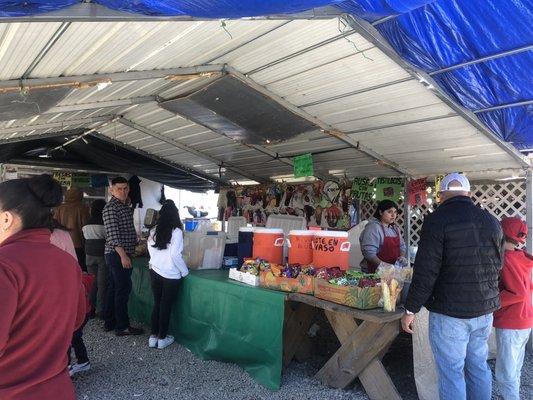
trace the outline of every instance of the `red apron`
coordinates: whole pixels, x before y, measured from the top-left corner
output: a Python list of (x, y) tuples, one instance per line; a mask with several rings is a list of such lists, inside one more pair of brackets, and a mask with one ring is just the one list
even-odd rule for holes
[[(383, 243), (379, 251), (376, 255), (379, 259), (385, 262), (390, 264), (394, 264), (400, 256), (400, 233), (394, 226), (397, 236), (393, 237), (387, 237), (385, 234), (385, 230), (382, 224), (380, 224), (384, 237)], [(368, 264), (368, 273), (374, 273), (377, 268), (377, 265), (372, 265)]]

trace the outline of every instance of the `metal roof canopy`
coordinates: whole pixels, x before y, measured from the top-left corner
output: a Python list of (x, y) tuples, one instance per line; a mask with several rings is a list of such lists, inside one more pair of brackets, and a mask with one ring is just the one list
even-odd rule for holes
[[(103, 136), (129, 147), (171, 162), (176, 162), (216, 179), (221, 169), (228, 180), (250, 179), (266, 183), (272, 176), (292, 173), (292, 156), (306, 152), (321, 154), (315, 168), (316, 176), (326, 179), (345, 173), (349, 176), (422, 176), (452, 170), (472, 171), (483, 177), (500, 177), (529, 165), (525, 157), (487, 130), (473, 114), (459, 107), (439, 91), (426, 89), (432, 78), (406, 65), (370, 25), (355, 18), (343, 16), (343, 29), (336, 9), (316, 10), (296, 16), (281, 16), (227, 21), (223, 29), (218, 21), (150, 17), (115, 12), (94, 4), (81, 3), (59, 12), (30, 17), (2, 19), (0, 25), (0, 83), (0, 95), (25, 88), (67, 87), (73, 91), (56, 105), (32, 118), (0, 122), (0, 140), (23, 140), (60, 130), (95, 129)], [(289, 110), (317, 125), (320, 129), (279, 144), (267, 145), (245, 145), (159, 108), (158, 102), (193, 92), (222, 73), (232, 74)], [(426, 127), (439, 126), (443, 131), (425, 134)], [(32, 21), (28, 24), (1, 23)]]

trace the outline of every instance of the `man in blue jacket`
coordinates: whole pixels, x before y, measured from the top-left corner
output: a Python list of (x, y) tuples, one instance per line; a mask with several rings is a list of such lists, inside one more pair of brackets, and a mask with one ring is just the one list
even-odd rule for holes
[(429, 311), (429, 337), (438, 372), (440, 400), (490, 400), (492, 390), (492, 375), (487, 363), (488, 349), (487, 341), (492, 327), (492, 312), (499, 308), (499, 296), (498, 283), (503, 257), (503, 234), (498, 220), (487, 212), (474, 204), (470, 197), (470, 183), (464, 175), (452, 172), (442, 180), (440, 189), (441, 203), (436, 211), (426, 217), (422, 228), (418, 251), (415, 262), (413, 279), (405, 306), (406, 312), (402, 319), (402, 328), (411, 334), (416, 312), (424, 305)]

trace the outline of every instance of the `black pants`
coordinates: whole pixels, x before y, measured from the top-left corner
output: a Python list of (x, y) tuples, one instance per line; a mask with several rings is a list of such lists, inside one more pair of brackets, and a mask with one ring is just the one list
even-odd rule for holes
[(152, 270), (150, 270), (152, 291), (154, 296), (154, 305), (151, 320), (151, 334), (163, 338), (167, 336), (171, 310), (177, 296), (180, 280), (178, 279), (168, 279), (161, 276)]
[[(88, 319), (87, 318), (80, 328), (74, 332), (72, 339), (71, 346), (74, 350), (77, 361), (78, 364), (82, 364), (88, 362), (89, 360), (87, 352), (83, 339), (83, 329), (86, 324)], [(69, 348), (68, 357), (70, 365), (71, 363), (71, 352)]]
[(132, 272), (132, 268), (127, 269), (122, 267), (120, 257), (116, 251), (105, 255), (106, 263), (108, 267), (108, 288), (106, 302), (104, 309), (105, 328), (109, 330), (113, 329), (117, 332), (123, 331), (129, 327), (128, 303), (129, 297), (132, 287), (131, 276)]
[(76, 256), (77, 254), (78, 263), (80, 266), (82, 270), (82, 271), (87, 272), (85, 256), (85, 252), (84, 248), (75, 248)]

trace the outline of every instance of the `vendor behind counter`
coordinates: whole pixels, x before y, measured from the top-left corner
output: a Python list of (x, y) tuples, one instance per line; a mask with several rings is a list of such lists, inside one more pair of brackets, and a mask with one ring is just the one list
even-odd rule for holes
[(383, 200), (378, 205), (373, 217), (370, 218), (360, 237), (360, 244), (362, 253), (364, 258), (360, 265), (363, 272), (374, 273), (377, 267), (382, 261), (388, 263), (393, 264), (401, 257), (405, 257), (406, 251), (406, 246), (401, 234), (400, 230), (396, 223), (398, 210), (398, 206), (395, 202), (388, 200)]

